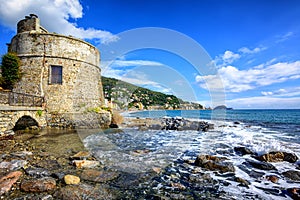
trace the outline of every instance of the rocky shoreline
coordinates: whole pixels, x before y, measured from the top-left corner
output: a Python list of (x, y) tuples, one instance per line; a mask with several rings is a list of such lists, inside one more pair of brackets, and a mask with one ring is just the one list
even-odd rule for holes
[[(232, 197), (224, 191), (219, 191), (220, 187), (227, 186), (235, 183), (240, 187), (254, 187), (251, 182), (236, 174), (237, 167), (253, 178), (257, 182), (265, 181), (269, 184), (277, 184), (277, 189), (257, 188), (262, 190), (267, 194), (295, 199), (300, 199), (300, 187), (290, 187), (286, 188), (279, 185), (282, 179), (295, 184), (300, 183), (300, 168), (298, 157), (293, 153), (276, 151), (260, 155), (244, 146), (231, 147), (230, 154), (242, 157), (246, 161), (235, 167), (226, 155), (222, 156), (203, 154), (197, 155), (195, 159), (186, 159), (182, 157), (164, 168), (157, 168), (153, 167), (152, 171), (136, 174), (131, 174), (107, 168), (103, 163), (95, 158), (92, 153), (86, 150), (75, 130), (36, 130), (36, 131), (17, 133), (0, 139), (0, 199), (19, 200), (27, 199), (40, 200), (47, 200), (60, 199), (64, 200), (97, 199), (130, 199), (134, 198), (145, 199), (231, 199)], [(143, 119), (129, 118), (119, 127), (124, 128), (137, 128), (141, 131), (150, 129), (157, 130), (170, 130), (167, 125), (179, 123), (178, 127), (172, 126), (178, 131), (182, 130), (209, 131), (213, 126), (206, 122), (200, 122), (194, 123), (190, 121), (181, 119)], [(295, 169), (279, 172), (273, 163), (286, 163), (293, 164)], [(146, 149), (134, 150), (134, 156), (146, 155), (150, 152)], [(122, 131), (108, 131), (108, 134), (122, 134)], [(248, 198), (255, 198), (253, 195)], [(221, 177), (221, 179), (214, 178)]]

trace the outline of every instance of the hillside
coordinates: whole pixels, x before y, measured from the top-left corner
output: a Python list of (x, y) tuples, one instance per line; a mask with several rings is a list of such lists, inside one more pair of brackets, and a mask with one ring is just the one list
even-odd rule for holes
[(145, 88), (139, 87), (129, 83), (119, 80), (113, 78), (103, 77), (102, 75), (102, 80), (104, 95), (107, 100), (114, 103), (118, 108), (122, 109), (128, 107), (129, 109), (133, 108), (142, 109), (203, 109), (202, 105), (195, 103), (186, 102), (177, 97), (173, 95), (168, 95), (163, 93), (150, 90)]

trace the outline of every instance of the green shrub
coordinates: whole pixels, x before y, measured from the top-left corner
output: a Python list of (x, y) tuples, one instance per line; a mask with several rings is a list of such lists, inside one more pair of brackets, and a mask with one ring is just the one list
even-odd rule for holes
[(21, 79), (20, 66), (21, 65), (19, 57), (14, 53), (11, 53), (11, 52), (2, 56), (1, 71), (2, 71), (1, 76), (2, 74), (1, 81), (1, 86), (5, 89), (12, 89), (15, 83), (19, 81)]

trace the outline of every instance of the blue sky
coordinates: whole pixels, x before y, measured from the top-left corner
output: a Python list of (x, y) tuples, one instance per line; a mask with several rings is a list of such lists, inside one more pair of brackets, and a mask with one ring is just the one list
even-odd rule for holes
[[(222, 92), (225, 96), (225, 104), (230, 107), (237, 108), (300, 108), (300, 1), (296, 0), (206, 0), (148, 0), (80, 0), (42, 0), (12, 1), (0, 0), (0, 54), (6, 54), (6, 45), (15, 34), (17, 22), (25, 16), (31, 13), (35, 13), (39, 16), (42, 26), (49, 31), (74, 36), (85, 40), (98, 47), (102, 55), (102, 74), (108, 76), (115, 77), (156, 90), (176, 95), (186, 100), (197, 101), (207, 106), (213, 106), (222, 102)], [(127, 44), (127, 52), (121, 52), (119, 48), (121, 44)], [(181, 50), (176, 50), (176, 44), (182, 46)], [(110, 60), (112, 51), (117, 56)], [(136, 46), (132, 45), (135, 41), (139, 41)], [(125, 40), (131, 41), (127, 43), (121, 43)], [(154, 40), (161, 41), (162, 46)], [(153, 40), (153, 47), (150, 40)]]

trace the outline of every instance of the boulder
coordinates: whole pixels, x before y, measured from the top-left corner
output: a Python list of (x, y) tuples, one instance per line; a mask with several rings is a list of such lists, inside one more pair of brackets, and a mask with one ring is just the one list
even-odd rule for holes
[(287, 194), (294, 200), (299, 200), (300, 198), (300, 188), (288, 188), (287, 190)]
[(298, 159), (298, 157), (293, 153), (282, 152), (276, 151), (277, 152), (272, 152), (259, 156), (256, 157), (257, 160), (268, 162), (281, 162), (286, 161), (291, 163), (295, 163)]
[(80, 178), (76, 176), (72, 175), (68, 175), (64, 176), (64, 182), (68, 185), (72, 185), (70, 184), (75, 185), (80, 183)]
[(11, 187), (17, 182), (22, 174), (22, 172), (20, 171), (13, 171), (15, 172), (11, 172), (4, 176), (0, 178), (0, 195), (1, 195), (9, 191), (10, 191)]
[(294, 181), (300, 181), (300, 171), (290, 170), (283, 172), (282, 175), (287, 178)]
[(21, 184), (21, 190), (27, 192), (45, 192), (52, 191), (56, 189), (56, 182), (54, 178), (46, 177), (44, 178), (36, 179), (24, 180)]
[(246, 162), (242, 163), (249, 166), (250, 165), (252, 167), (263, 170), (278, 170), (271, 164), (266, 162), (260, 161), (256, 161), (248, 159), (247, 158)]
[(273, 183), (278, 183), (279, 177), (275, 175), (267, 175), (266, 178), (266, 180), (271, 181)]
[(207, 169), (207, 170), (216, 171), (223, 173), (230, 172), (234, 172), (235, 170), (234, 166), (231, 163), (227, 162), (224, 161), (229, 159), (223, 157), (219, 157), (208, 155), (198, 155), (196, 159), (194, 164), (197, 166)]
[(95, 170), (91, 169), (86, 169), (88, 170), (84, 170), (81, 175), (81, 179), (84, 180), (89, 181), (102, 183), (113, 180), (114, 179), (118, 177), (120, 175), (116, 172), (111, 172), (102, 170), (102, 171)]
[(243, 156), (244, 155), (254, 155), (255, 153), (250, 150), (250, 149), (246, 147), (241, 146), (239, 147), (234, 147), (234, 151), (238, 154)]

